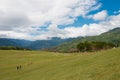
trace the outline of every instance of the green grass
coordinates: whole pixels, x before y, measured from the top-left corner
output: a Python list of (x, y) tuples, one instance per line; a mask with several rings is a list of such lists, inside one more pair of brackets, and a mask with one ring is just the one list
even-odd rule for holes
[[(11, 51), (13, 50), (0, 51), (0, 80), (120, 80), (120, 48), (116, 49), (114, 49), (103, 51), (91, 53), (73, 54), (62, 54), (49, 52), (33, 51)], [(18, 65), (22, 65), (22, 69), (20, 70), (16, 70), (16, 66)], [(27, 64), (30, 63), (32, 62), (31, 66)]]

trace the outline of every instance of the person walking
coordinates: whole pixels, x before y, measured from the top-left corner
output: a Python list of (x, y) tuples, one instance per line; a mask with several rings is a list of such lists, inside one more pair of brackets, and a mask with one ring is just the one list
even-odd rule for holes
[(17, 70), (19, 70), (19, 66), (17, 66)]

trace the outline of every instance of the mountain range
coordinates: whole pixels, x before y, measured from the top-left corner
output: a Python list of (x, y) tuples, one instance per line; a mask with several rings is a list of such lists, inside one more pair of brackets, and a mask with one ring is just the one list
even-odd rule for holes
[(50, 48), (56, 46), (57, 46), (65, 42), (69, 42), (69, 41), (73, 40), (73, 38), (63, 39), (56, 37), (54, 37), (48, 40), (40, 40), (32, 41), (19, 39), (15, 39), (5, 38), (0, 38), (0, 46), (16, 46), (20, 47), (27, 48), (34, 50), (38, 50), (46, 48)]
[(39, 49), (48, 50), (54, 51), (65, 52), (70, 52), (75, 50), (77, 45), (81, 42), (88, 41), (96, 41), (109, 42), (117, 44), (120, 44), (120, 29), (119, 27), (114, 29), (113, 29), (107, 32), (100, 34), (102, 35), (95, 36), (91, 36), (83, 37), (73, 38), (63, 39), (56, 37), (54, 37), (48, 40), (39, 40), (33, 41), (18, 39), (1, 38), (0, 39), (0, 46), (17, 46), (27, 48), (34, 50), (41, 50)]

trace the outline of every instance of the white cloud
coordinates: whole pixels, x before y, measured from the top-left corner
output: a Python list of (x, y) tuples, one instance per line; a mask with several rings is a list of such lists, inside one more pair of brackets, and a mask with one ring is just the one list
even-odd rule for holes
[(66, 35), (69, 37), (73, 37), (84, 36), (89, 36), (98, 35), (112, 29), (118, 27), (120, 27), (120, 23), (119, 25), (120, 21), (120, 14), (116, 15), (110, 16), (104, 21), (102, 21), (97, 24), (98, 23), (92, 23), (88, 25), (86, 25), (86, 24), (81, 27), (76, 27), (78, 28), (74, 27), (66, 28), (64, 29), (70, 33)]
[(102, 21), (98, 23), (92, 23), (88, 25), (86, 24), (82, 26), (78, 27), (70, 26), (72, 27), (67, 27), (63, 29), (60, 29), (56, 26), (58, 25), (52, 25), (48, 27), (49, 31), (47, 32), (41, 32), (42, 34), (38, 36), (37, 36), (33, 39), (45, 39), (53, 37), (69, 38), (72, 38), (82, 36), (91, 36), (98, 35), (102, 33), (107, 32), (107, 31), (117, 27), (120, 27), (120, 23), (119, 25), (120, 21), (120, 13), (119, 15), (115, 15), (107, 17), (108, 18), (104, 21)]
[[(67, 33), (58, 28), (58, 25), (62, 25), (71, 24), (75, 22), (76, 17), (80, 16), (84, 17), (87, 13), (93, 10), (99, 9), (100, 5), (96, 0), (51, 0), (14, 0), (0, 0), (0, 35), (4, 36), (4, 35), (9, 38), (15, 38), (32, 39), (44, 39), (51, 36), (58, 36), (63, 37), (63, 35)], [(46, 32), (42, 31), (38, 31), (39, 27), (44, 25), (49, 22), (50, 23), (52, 24), (47, 28), (49, 30)], [(33, 33), (37, 33), (40, 35), (35, 36), (29, 35)], [(51, 29), (51, 26), (57, 26), (55, 29)], [(35, 26), (34, 28), (32, 27)]]
[[(85, 25), (78, 27), (74, 27), (74, 26), (63, 28), (65, 29), (60, 29), (56, 26), (58, 25), (53, 24), (55, 25), (51, 25), (48, 27), (48, 31), (37, 31), (36, 33), (40, 34), (41, 35), (32, 36), (27, 33), (29, 32), (22, 33), (19, 32), (18, 34), (19, 29), (17, 32), (13, 31), (7, 31), (9, 32), (4, 31), (0, 31), (0, 37), (4, 37), (3, 36), (7, 38), (7, 37), (18, 38), (33, 40), (42, 39), (47, 39), (53, 37), (69, 38), (72, 38), (82, 36), (89, 36), (98, 35), (102, 33), (117, 27), (120, 27), (120, 14), (118, 15), (114, 15), (107, 17), (108, 18), (104, 21), (102, 21), (98, 23), (92, 23), (87, 25), (86, 23)], [(31, 30), (31, 32), (35, 33), (33, 32), (37, 30), (35, 29), (36, 30), (31, 29), (29, 31)]]
[[(83, 26), (77, 27), (73, 26), (64, 28), (65, 29), (59, 29), (58, 26), (59, 25), (73, 24), (76, 19), (76, 17), (80, 16), (85, 18), (85, 17), (90, 11), (98, 9), (101, 5), (102, 4), (97, 3), (97, 0), (51, 0), (11, 0), (13, 1), (7, 0), (0, 0), (0, 37), (11, 38), (16, 38), (33, 40), (42, 39), (46, 39), (50, 37), (56, 37), (67, 38), (72, 37), (85, 36), (98, 35), (111, 29), (118, 27), (120, 27), (120, 16), (119, 12), (118, 15), (108, 16), (106, 10), (101, 11), (96, 14), (88, 16), (88, 17), (93, 19), (94, 20), (99, 21), (99, 23), (84, 24)], [(50, 23), (50, 24), (47, 28), (46, 27), (47, 31), (42, 30), (38, 30), (41, 28), (39, 27), (47, 24), (45, 23)]]
[[(66, 0), (51, 0), (53, 1), (49, 0), (12, 0), (14, 1), (6, 0), (2, 1), (4, 0), (0, 1), (0, 11), (2, 11), (5, 15), (6, 13), (5, 17), (8, 18), (6, 17), (11, 17), (12, 20), (12, 17), (16, 17), (18, 16), (14, 16), (14, 14), (18, 14), (19, 13), (18, 17), (23, 16), (26, 16), (32, 23), (31, 25), (35, 26), (39, 26), (44, 24), (45, 23), (50, 21), (51, 23), (59, 25), (60, 24), (69, 24), (73, 22), (74, 22), (74, 18), (78, 16), (82, 16), (89, 12), (89, 11), (94, 7), (92, 6), (97, 7), (93, 5), (97, 4), (96, 0), (70, 0), (72, 1)], [(9, 15), (9, 13), (13, 15), (13, 16)], [(70, 18), (68, 17), (72, 17), (72, 19)]]
[(74, 26), (63, 28), (65, 29), (60, 29), (56, 26), (58, 25), (52, 25), (48, 27), (49, 31), (47, 32), (43, 32), (41, 33), (45, 33), (41, 35), (36, 37), (36, 39), (45, 39), (53, 37), (69, 38), (72, 38), (82, 36), (91, 36), (98, 35), (102, 33), (107, 32), (107, 31), (117, 27), (120, 27), (120, 23), (119, 25), (120, 21), (120, 14), (118, 15), (108, 16), (106, 20), (102, 21), (101, 21), (98, 23), (92, 23), (87, 25), (86, 23), (85, 25), (78, 27), (74, 27)]
[[(66, 38), (72, 37), (85, 36), (98, 35), (111, 29), (118, 27), (120, 27), (120, 14), (111, 16), (108, 16), (106, 10), (101, 11), (96, 14), (88, 16), (88, 17), (99, 21), (99, 23), (84, 24), (83, 26), (77, 27), (73, 26), (62, 29), (58, 28), (58, 24), (59, 25), (73, 24), (76, 19), (76, 17), (80, 16), (86, 18), (86, 16), (90, 11), (98, 9), (102, 5), (98, 3), (97, 0), (51, 0), (11, 0), (14, 2), (12, 2), (9, 0), (0, 0), (0, 37), (11, 38), (16, 38), (34, 40), (41, 39), (45, 39), (53, 37), (57, 37)], [(47, 24), (45, 23), (50, 23), (50, 24), (46, 29), (48, 30), (38, 30), (41, 29), (40, 26), (43, 26)]]
[(97, 13), (96, 14), (87, 16), (89, 18), (91, 18), (96, 21), (101, 20), (105, 20), (105, 19), (107, 16), (107, 11), (105, 10), (102, 11)]

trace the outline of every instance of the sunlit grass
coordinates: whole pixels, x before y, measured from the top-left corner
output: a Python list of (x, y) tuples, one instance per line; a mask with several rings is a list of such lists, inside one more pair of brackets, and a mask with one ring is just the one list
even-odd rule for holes
[[(13, 50), (0, 51), (0, 80), (120, 80), (120, 48), (116, 49), (114, 49), (103, 51), (91, 53), (73, 54), (64, 54), (48, 52), (36, 51), (11, 51)], [(16, 68), (17, 65), (22, 65), (22, 68), (18, 70)]]

